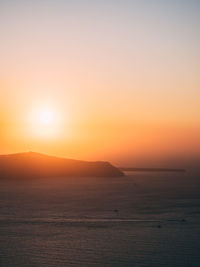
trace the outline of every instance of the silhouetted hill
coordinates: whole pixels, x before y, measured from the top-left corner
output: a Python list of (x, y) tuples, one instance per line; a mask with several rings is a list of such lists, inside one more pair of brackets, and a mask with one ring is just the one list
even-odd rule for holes
[(60, 158), (32, 152), (22, 153), (6, 155), (0, 155), (0, 179), (18, 178), (45, 177), (54, 177), (93, 176), (105, 177), (124, 176), (123, 172), (117, 168), (113, 166), (108, 162), (91, 162), (76, 160)]

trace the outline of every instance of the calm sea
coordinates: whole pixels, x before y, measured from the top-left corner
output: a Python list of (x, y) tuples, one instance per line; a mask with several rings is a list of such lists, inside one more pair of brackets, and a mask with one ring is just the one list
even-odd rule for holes
[(197, 175), (186, 173), (149, 173), (135, 172), (119, 178), (74, 178), (50, 180), (37, 180), (28, 182), (16, 181), (0, 181), (0, 266), (123, 266), (150, 266), (154, 267), (169, 266), (200, 266), (200, 182)]

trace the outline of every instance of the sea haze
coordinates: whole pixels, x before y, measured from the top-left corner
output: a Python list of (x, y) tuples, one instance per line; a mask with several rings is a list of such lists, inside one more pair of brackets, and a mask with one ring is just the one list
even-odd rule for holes
[(188, 173), (148, 172), (127, 172), (125, 177), (100, 178), (66, 178), (32, 180), (27, 182), (23, 181), (0, 181), (0, 266), (141, 266), (150, 266), (154, 267), (161, 266), (200, 266), (200, 192), (200, 182), (197, 174)]

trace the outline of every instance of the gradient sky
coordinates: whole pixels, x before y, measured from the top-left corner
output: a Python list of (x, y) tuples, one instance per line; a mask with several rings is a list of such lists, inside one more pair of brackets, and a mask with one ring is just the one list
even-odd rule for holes
[[(196, 0), (89, 0), (37, 0), (33, 1), (1, 0), (0, 5), (0, 142), (0, 154), (31, 150), (73, 158), (89, 160), (109, 160), (115, 164), (140, 165), (175, 158), (196, 157), (200, 155), (200, 74), (200, 32), (200, 1)], [(57, 113), (57, 120), (54, 126), (56, 133), (50, 136), (35, 134), (39, 127), (30, 116), (37, 107), (48, 107)]]

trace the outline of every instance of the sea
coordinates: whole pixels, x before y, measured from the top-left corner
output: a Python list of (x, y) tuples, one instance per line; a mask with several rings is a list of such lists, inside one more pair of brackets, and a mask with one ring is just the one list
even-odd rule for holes
[(0, 181), (0, 267), (17, 266), (105, 266), (144, 266), (160, 267), (164, 266), (175, 267), (200, 267), (200, 177), (196, 174), (188, 172), (127, 172), (124, 177), (99, 177), (43, 179), (35, 179), (24, 181)]

